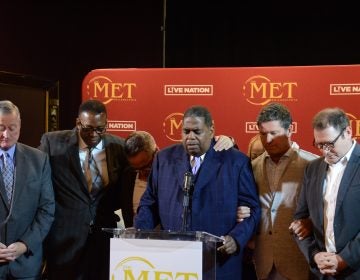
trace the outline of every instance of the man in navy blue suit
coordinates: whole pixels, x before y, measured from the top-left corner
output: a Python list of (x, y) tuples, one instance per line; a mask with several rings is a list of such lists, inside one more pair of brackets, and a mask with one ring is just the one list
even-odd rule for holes
[[(194, 189), (191, 201), (191, 211), (188, 212), (187, 223), (189, 231), (205, 231), (218, 236), (224, 236), (224, 244), (218, 248), (218, 258), (216, 279), (241, 279), (241, 262), (243, 249), (255, 230), (260, 218), (260, 210), (257, 192), (249, 158), (239, 151), (233, 148), (217, 153), (213, 148), (215, 142), (214, 137), (214, 124), (211, 114), (205, 107), (195, 106), (189, 108), (184, 114), (182, 132), (182, 144), (173, 145), (158, 152), (155, 157), (145, 193), (142, 197), (135, 221), (135, 227), (139, 229), (153, 229), (158, 225), (165, 230), (181, 231), (183, 224), (182, 214), (183, 210), (183, 188), (184, 174), (192, 169), (190, 163), (193, 157), (200, 157), (202, 162), (200, 168), (194, 176)], [(236, 216), (238, 205), (247, 205), (251, 210), (251, 216), (241, 223), (237, 223)]]

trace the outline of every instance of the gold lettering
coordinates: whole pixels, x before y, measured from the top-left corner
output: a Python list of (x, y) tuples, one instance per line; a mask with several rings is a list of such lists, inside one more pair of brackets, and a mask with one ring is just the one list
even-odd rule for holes
[(181, 277), (182, 280), (185, 280), (198, 279), (198, 277), (197, 273), (183, 273), (177, 272), (179, 273), (176, 273), (175, 279), (178, 279), (178, 277)]
[(128, 95), (127, 98), (130, 99), (132, 98), (132, 88), (135, 88), (136, 86), (136, 84), (134, 83), (123, 83), (125, 84), (123, 85), (127, 87), (127, 91)]
[(281, 87), (281, 83), (269, 83), (270, 87), (269, 92), (270, 90), (269, 94), (269, 98), (280, 98), (282, 97), (282, 93), (278, 94), (280, 95), (275, 96), (275, 92), (278, 92), (280, 87)]
[(286, 94), (288, 99), (293, 98), (293, 93), (294, 89), (297, 85), (297, 83), (293, 82), (277, 83), (279, 82), (270, 83), (272, 82), (266, 83), (264, 82), (258, 85), (255, 81), (251, 81), (253, 82), (250, 82), (250, 99), (254, 99), (256, 95), (261, 94), (260, 98), (264, 98), (277, 99), (283, 98), (284, 94)]
[(105, 92), (104, 97), (107, 98), (108, 98), (108, 83), (105, 83), (101, 86), (99, 82), (97, 81), (95, 81), (94, 84), (94, 98), (95, 98), (99, 97), (97, 95), (98, 90), (100, 93), (104, 91)]
[(297, 87), (297, 83), (293, 82), (285, 82), (284, 84), (283, 82), (283, 87), (286, 88), (287, 88), (288, 96), (288, 98), (293, 98), (293, 88), (296, 87)]
[[(161, 271), (155, 271), (154, 274), (155, 277), (153, 278), (156, 280), (168, 280), (173, 279), (172, 274), (171, 272)], [(164, 278), (164, 276), (169, 276), (166, 278)]]
[(260, 98), (266, 98), (266, 87), (267, 89), (266, 85), (268, 84), (264, 83), (261, 83), (259, 87), (256, 83), (257, 82), (251, 82), (250, 85), (251, 85), (250, 90), (250, 98), (254, 99), (254, 93), (260, 93), (258, 92), (262, 91), (262, 97)]
[(135, 278), (131, 269), (124, 269), (124, 279), (127, 280), (148, 280), (149, 278), (149, 271), (142, 270), (141, 273), (138, 278)]
[[(112, 83), (111, 86), (111, 98), (122, 98), (122, 83)], [(116, 95), (116, 91), (117, 92), (121, 93), (118, 95)]]
[[(131, 99), (132, 97), (132, 88), (137, 86), (136, 85), (135, 83), (123, 83), (125, 84), (119, 83), (112, 83), (111, 86), (111, 98), (124, 98)], [(124, 96), (125, 93), (128, 96)]]
[(171, 118), (170, 121), (170, 135), (174, 135), (174, 130), (178, 130), (181, 126), (182, 125), (182, 121), (181, 119), (179, 123), (176, 123), (176, 119), (175, 118)]

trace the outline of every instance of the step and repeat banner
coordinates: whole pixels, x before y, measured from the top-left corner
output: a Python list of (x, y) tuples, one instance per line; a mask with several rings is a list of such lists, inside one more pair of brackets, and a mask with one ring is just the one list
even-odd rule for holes
[(265, 67), (219, 68), (172, 68), (150, 69), (97, 69), (89, 72), (83, 80), (82, 91), (82, 100), (98, 99), (106, 105), (108, 112), (108, 132), (123, 137), (136, 130), (146, 130), (154, 136), (160, 148), (176, 143), (181, 141), (181, 131), (183, 112), (192, 105), (202, 105), (207, 107), (213, 115), (216, 135), (224, 134), (234, 137), (240, 149), (246, 153), (249, 141), (257, 132), (256, 118), (261, 108), (270, 102), (280, 102), (289, 108), (293, 116), (292, 137), (303, 149), (316, 153), (320, 153), (312, 146), (313, 134), (311, 123), (312, 117), (320, 110), (326, 107), (339, 107), (346, 111), (351, 121), (354, 137), (360, 140), (360, 65), (340, 65), (335, 66)]

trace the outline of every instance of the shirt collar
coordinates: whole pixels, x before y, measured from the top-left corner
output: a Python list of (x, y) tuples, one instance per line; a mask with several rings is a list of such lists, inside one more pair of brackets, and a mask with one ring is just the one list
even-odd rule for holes
[(12, 160), (14, 159), (14, 155), (16, 147), (16, 144), (14, 145), (10, 148), (8, 150), (4, 150), (0, 149), (1, 150), (1, 154), (4, 154), (5, 152), (9, 154), (9, 155)]
[[(200, 156), (201, 162), (203, 162), (205, 157), (206, 153), (205, 153)], [(192, 159), (196, 156), (192, 156), (191, 155), (190, 160), (194, 160)]]
[(353, 139), (353, 143), (351, 147), (347, 153), (337, 162), (333, 164), (329, 164), (326, 160), (326, 158), (323, 160), (330, 165), (335, 165), (339, 163), (344, 164), (346, 164), (349, 160), (354, 149), (356, 145), (356, 141), (354, 140)]

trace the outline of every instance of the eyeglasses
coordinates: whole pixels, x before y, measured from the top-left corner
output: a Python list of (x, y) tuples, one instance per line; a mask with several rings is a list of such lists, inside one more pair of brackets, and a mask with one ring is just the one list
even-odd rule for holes
[(84, 126), (81, 122), (81, 120), (79, 123), (81, 127), (82, 132), (87, 133), (85, 134), (92, 133), (94, 131), (98, 134), (100, 135), (106, 132), (106, 126), (90, 127), (92, 126)]
[(313, 146), (317, 148), (322, 150), (329, 151), (335, 147), (335, 144), (340, 137), (342, 135), (346, 128), (343, 128), (340, 133), (333, 141), (324, 143), (316, 143), (314, 138), (313, 142)]

